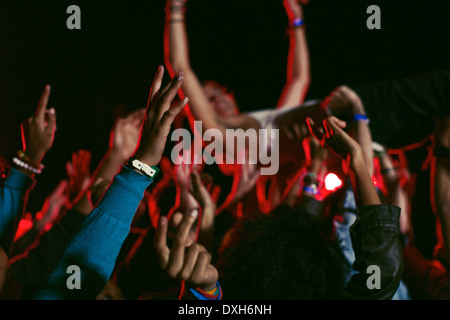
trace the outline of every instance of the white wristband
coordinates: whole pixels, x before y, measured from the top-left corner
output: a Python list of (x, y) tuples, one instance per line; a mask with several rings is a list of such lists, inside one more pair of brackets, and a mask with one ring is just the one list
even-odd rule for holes
[(159, 171), (159, 169), (157, 167), (151, 166), (148, 165), (135, 158), (130, 158), (128, 162), (128, 165), (142, 172), (146, 175), (153, 179), (157, 174)]

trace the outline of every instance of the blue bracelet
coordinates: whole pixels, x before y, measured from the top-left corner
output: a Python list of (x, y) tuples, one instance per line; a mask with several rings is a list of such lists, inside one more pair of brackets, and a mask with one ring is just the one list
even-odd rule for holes
[(291, 25), (291, 27), (299, 27), (303, 25), (304, 25), (304, 20), (300, 18), (296, 18)]
[(362, 121), (368, 123), (370, 122), (370, 119), (365, 115), (359, 114), (355, 114), (352, 119), (354, 121)]
[(306, 185), (303, 187), (303, 191), (316, 195), (318, 194), (318, 192), (317, 188), (314, 188)]

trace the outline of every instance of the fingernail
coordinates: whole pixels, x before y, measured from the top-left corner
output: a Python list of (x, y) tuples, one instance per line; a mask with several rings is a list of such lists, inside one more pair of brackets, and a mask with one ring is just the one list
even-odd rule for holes
[(184, 71), (180, 71), (178, 74), (178, 76), (183, 76), (184, 75)]
[(183, 100), (183, 103), (187, 103), (189, 100), (188, 96), (187, 98), (186, 96)]
[(159, 225), (161, 226), (165, 226), (167, 223), (167, 218), (163, 216), (161, 216), (159, 220)]
[(50, 114), (55, 114), (55, 109), (54, 108), (50, 108), (49, 110)]

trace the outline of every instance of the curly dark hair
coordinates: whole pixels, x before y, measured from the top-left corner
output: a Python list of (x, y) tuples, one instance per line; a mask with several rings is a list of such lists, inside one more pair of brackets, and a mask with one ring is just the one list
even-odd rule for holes
[(306, 213), (295, 210), (283, 204), (268, 215), (263, 215), (255, 219), (240, 222), (232, 229), (222, 250), (217, 264), (220, 274), (220, 281), (224, 291), (224, 298), (240, 300), (251, 299), (294, 300), (307, 299), (334, 299), (337, 291), (342, 286), (345, 272), (345, 261), (342, 253), (335, 242), (330, 242), (322, 236), (317, 221)]

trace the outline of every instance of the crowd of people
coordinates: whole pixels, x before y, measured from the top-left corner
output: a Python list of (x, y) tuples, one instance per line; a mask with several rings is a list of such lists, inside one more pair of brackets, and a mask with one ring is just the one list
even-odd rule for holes
[[(94, 170), (91, 166), (92, 150), (75, 150), (66, 165), (67, 175), (44, 200), (40, 212), (27, 212), (29, 193), (40, 186), (38, 175), (44, 170), (43, 160), (53, 144), (57, 123), (56, 110), (48, 107), (52, 88), (46, 84), (34, 115), (22, 121), (22, 146), (13, 158), (2, 160), (2, 182), (0, 192), (0, 299), (67, 299), (150, 300), (173, 299), (207, 300), (394, 299), (450, 299), (450, 140), (450, 71), (442, 71), (406, 79), (395, 79), (353, 86), (341, 85), (321, 100), (304, 100), (312, 82), (303, 11), (308, 0), (283, 0), (289, 22), (289, 47), (286, 82), (277, 105), (270, 110), (241, 113), (232, 93), (215, 81), (200, 81), (191, 65), (186, 25), (186, 0), (167, 0), (164, 40), (164, 65), (157, 69), (146, 107), (118, 118), (111, 130), (108, 150)], [(171, 133), (181, 128), (202, 136), (208, 129), (218, 129), (221, 148), (210, 148), (215, 141), (202, 141), (201, 164), (191, 160), (200, 154), (192, 143), (187, 153), (174, 155), (173, 151), (181, 141), (173, 141)], [(268, 164), (250, 157), (252, 148), (277, 155), (279, 171), (267, 176), (261, 173)], [(255, 147), (247, 140), (249, 131), (263, 129), (277, 132), (276, 139), (258, 139)], [(427, 131), (422, 140), (411, 143), (409, 134), (419, 129)], [(331, 173), (340, 183), (333, 188), (326, 183)], [(206, 163), (206, 158), (218, 159), (225, 157), (231, 161)], [(200, 133), (195, 125), (198, 120), (202, 124)], [(231, 128), (236, 134), (230, 138), (227, 133)], [(234, 139), (247, 142), (239, 146)]]

